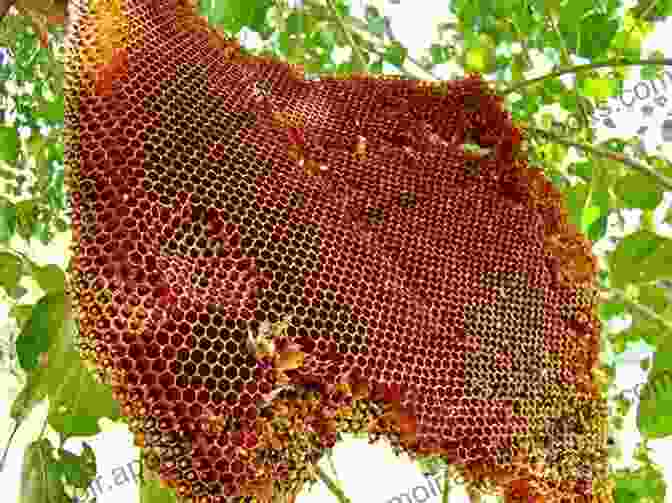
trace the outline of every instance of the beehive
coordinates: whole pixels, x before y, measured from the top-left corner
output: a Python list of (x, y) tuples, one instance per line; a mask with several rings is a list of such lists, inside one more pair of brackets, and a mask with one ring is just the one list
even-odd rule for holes
[[(600, 324), (594, 313), (596, 263), (587, 240), (568, 222), (561, 196), (540, 171), (526, 167), (523, 132), (513, 125), (499, 98), (477, 74), (441, 84), (361, 75), (304, 80), (301, 68), (270, 59), (243, 55), (237, 43), (207, 26), (183, 0), (72, 0), (66, 44), (66, 163), (73, 210), (75, 281), (81, 334), (89, 347), (83, 353), (113, 378), (114, 391), (152, 468), (185, 499), (214, 503), (252, 496), (263, 502), (280, 493), (291, 500), (315, 474), (314, 465), (340, 432), (369, 431), (372, 441), (383, 436), (411, 455), (439, 455), (459, 467), (468, 483), (496, 488), (512, 501), (578, 502), (607, 500), (606, 409), (590, 372), (597, 364)], [(491, 153), (469, 151), (463, 144), (477, 144)]]

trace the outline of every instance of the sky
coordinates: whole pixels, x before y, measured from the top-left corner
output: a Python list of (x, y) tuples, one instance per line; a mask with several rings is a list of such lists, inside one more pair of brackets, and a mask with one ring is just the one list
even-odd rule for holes
[[(339, 477), (352, 503), (389, 503), (396, 496), (422, 486), (426, 488), (429, 499), (424, 500), (425, 489), (416, 489), (417, 502), (439, 503), (440, 498), (432, 493), (431, 488), (415, 466), (406, 459), (397, 459), (383, 443), (371, 446), (364, 440), (349, 439), (338, 445), (333, 456)], [(637, 85), (641, 99), (634, 100), (634, 92), (626, 91), (631, 98), (613, 101), (615, 112), (609, 117), (612, 121), (598, 125), (598, 139), (635, 135), (640, 136), (643, 148), (650, 152), (662, 147), (662, 153), (672, 160), (672, 130), (662, 131), (667, 116), (672, 118), (672, 73), (666, 77), (669, 90), (657, 93), (649, 89), (648, 97), (636, 77), (626, 83), (626, 90), (633, 90)], [(128, 478), (134, 466), (129, 464), (139, 456), (124, 426), (103, 421), (104, 432), (89, 441), (96, 451), (98, 458), (98, 471), (104, 478), (103, 491), (98, 498), (99, 503), (137, 502), (137, 487), (131, 482), (124, 484), (122, 470)], [(391, 18), (392, 31), (414, 57), (433, 43), (436, 24), (451, 20), (445, 1), (413, 0), (398, 0), (397, 4), (382, 0), (372, 2), (383, 14)], [(0, 486), (7, 501), (17, 501), (22, 450), (38, 433), (46, 413), (46, 404), (41, 404), (17, 434), (5, 469), (0, 475)], [(617, 358), (617, 389), (631, 389), (646, 380), (646, 373), (640, 369), (639, 361), (650, 355), (650, 348), (636, 347)], [(18, 381), (3, 373), (0, 367), (0, 392), (4, 394), (0, 400), (0, 445), (4, 445), (10, 426), (8, 418), (11, 401), (19, 389)], [(37, 244), (23, 251), (40, 263), (56, 263), (65, 267), (68, 235), (58, 235), (56, 243), (47, 248)], [(625, 431), (620, 440), (624, 455), (620, 465), (626, 466), (632, 464), (632, 452), (639, 439), (635, 424), (636, 403), (626, 420)], [(645, 44), (646, 50), (661, 49), (668, 57), (672, 57), (669, 36), (672, 20), (660, 25)], [(654, 457), (664, 467), (667, 484), (672, 488), (672, 461), (665, 462), (665, 454), (672, 445), (671, 440), (661, 440), (650, 443), (654, 448)], [(319, 484), (309, 493), (298, 496), (297, 503), (312, 503), (336, 501), (323, 484)], [(443, 65), (434, 71), (443, 79), (460, 70), (455, 65)], [(631, 212), (627, 219), (626, 233), (635, 230), (638, 222), (637, 212)], [(451, 503), (467, 502), (465, 492), (459, 488), (451, 494)], [(41, 293), (37, 285), (28, 283), (29, 301), (38, 299)], [(550, 66), (540, 57), (533, 77), (547, 72)], [(8, 322), (6, 305), (0, 304), (0, 328)], [(627, 327), (627, 319), (610, 324), (609, 330), (618, 331)], [(656, 213), (660, 218), (672, 202), (671, 194), (667, 194), (666, 201)], [(353, 0), (354, 15), (363, 15), (363, 2)], [(610, 248), (609, 239), (595, 244), (596, 253)], [(77, 453), (82, 443), (72, 439), (65, 446)], [(609, 237), (619, 234), (614, 222), (610, 221)], [(659, 227), (662, 234), (672, 237), (672, 227)], [(344, 47), (337, 55), (345, 60), (350, 50)], [(255, 34), (247, 32), (247, 43), (254, 44)], [(672, 496), (668, 495), (667, 503), (672, 503)], [(51, 435), (53, 443), (58, 439)]]

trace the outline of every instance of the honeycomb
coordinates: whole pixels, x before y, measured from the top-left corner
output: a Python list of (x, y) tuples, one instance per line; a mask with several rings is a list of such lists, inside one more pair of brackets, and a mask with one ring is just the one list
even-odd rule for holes
[(317, 480), (316, 463), (344, 432), (368, 432), (371, 443), (384, 437), (398, 450), (414, 456), (439, 456), (458, 468), (468, 485), (505, 495), (507, 502), (611, 502), (606, 463), (607, 410), (593, 375), (598, 356), (600, 325), (595, 313), (597, 265), (588, 242), (568, 220), (561, 194), (525, 158), (525, 132), (513, 124), (503, 102), (478, 75), (439, 83), (360, 75), (305, 80), (302, 67), (243, 54), (238, 43), (208, 26), (185, 0), (72, 0), (66, 42), (66, 169), (73, 210), (73, 280), (84, 358), (94, 362), (101, 379), (109, 381), (151, 470), (186, 502), (292, 501), (304, 486)]

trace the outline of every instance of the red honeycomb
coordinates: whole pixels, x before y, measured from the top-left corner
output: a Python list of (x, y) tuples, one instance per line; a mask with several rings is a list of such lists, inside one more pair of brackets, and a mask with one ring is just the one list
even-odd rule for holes
[[(66, 162), (73, 209), (75, 287), (85, 358), (92, 358), (111, 382), (150, 468), (183, 497), (205, 503), (250, 499), (269, 501), (275, 492), (293, 499), (306, 482), (315, 480), (315, 463), (341, 432), (369, 431), (371, 442), (382, 436), (411, 455), (439, 455), (458, 467), (469, 484), (506, 494), (508, 501), (566, 502), (609, 501), (606, 468), (606, 410), (591, 372), (597, 365), (600, 325), (594, 313), (596, 263), (587, 240), (570, 225), (558, 191), (536, 170), (526, 166), (523, 137), (486, 83), (476, 75), (441, 84), (356, 75), (306, 82), (301, 68), (270, 59), (243, 55), (237, 44), (207, 26), (185, 2), (171, 0), (74, 0), (71, 4), (66, 70)], [(491, 153), (473, 153), (463, 144), (477, 144)]]

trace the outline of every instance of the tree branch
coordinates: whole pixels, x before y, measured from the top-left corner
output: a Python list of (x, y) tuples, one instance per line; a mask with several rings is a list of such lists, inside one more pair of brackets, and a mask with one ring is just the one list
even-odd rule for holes
[(627, 157), (620, 153), (612, 152), (608, 150), (568, 141), (548, 131), (535, 128), (527, 128), (527, 131), (534, 133), (553, 142), (576, 148), (582, 151), (620, 162), (642, 173), (655, 179), (668, 191), (672, 191), (672, 179), (668, 178), (652, 168)]
[(572, 74), (581, 72), (586, 70), (609, 67), (624, 66), (636, 66), (653, 65), (672, 66), (672, 59), (633, 59), (622, 58), (601, 62), (575, 66), (554, 71), (543, 76), (524, 81), (517, 83), (502, 91), (502, 95), (506, 95), (517, 91), (521, 89), (540, 82), (567, 74)]

